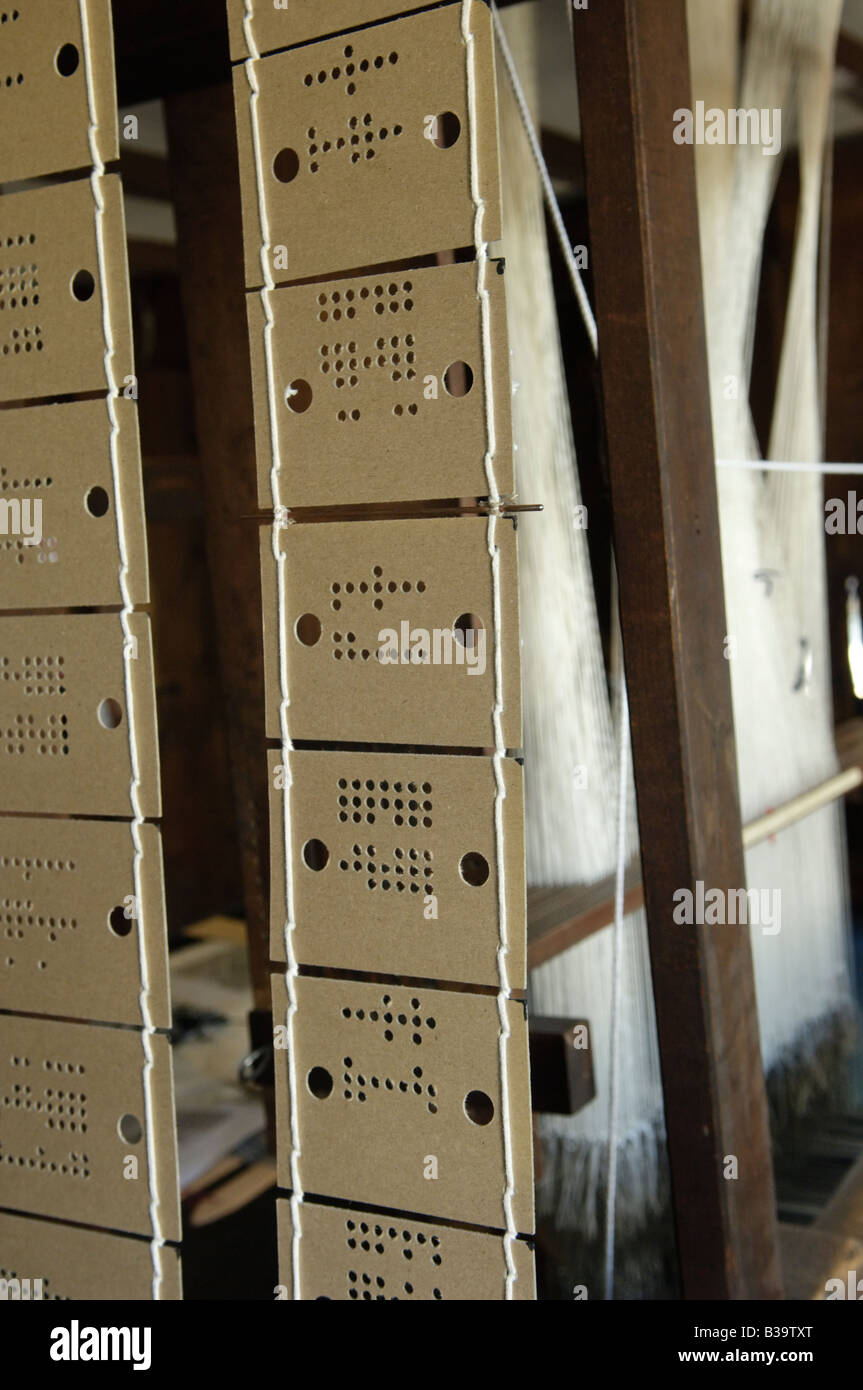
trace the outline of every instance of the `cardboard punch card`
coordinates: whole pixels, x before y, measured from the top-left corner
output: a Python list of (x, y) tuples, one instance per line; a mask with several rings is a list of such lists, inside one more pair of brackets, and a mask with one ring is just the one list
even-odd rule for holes
[[(290, 699), (289, 720), (292, 739), (329, 741), (335, 728), (343, 741), (494, 749), (497, 745), (495, 707), (500, 694), (500, 728), (507, 750), (521, 746), (520, 665), (515, 533), (512, 523), (503, 519), (495, 525), (498, 593), (488, 548), (489, 524), (478, 516), (453, 519), (392, 520), (295, 524), (280, 529), (284, 591), (279, 597), (271, 534), (261, 535), (268, 737), (280, 738), (279, 618), (284, 622)], [(497, 689), (497, 655), (500, 659), (501, 690)]]
[[(261, 245), (268, 241), (272, 276), (277, 283), (330, 276), (361, 267), (380, 266), (475, 245), (477, 211), (472, 180), (472, 151), (475, 147), (479, 194), (483, 207), (482, 240), (492, 243), (502, 236), (493, 34), (489, 8), (474, 0), (468, 10), (472, 45), (463, 42), (464, 5), (449, 5), (261, 58), (256, 64), (258, 141), (254, 138), (249, 73), (241, 63), (233, 71), (244, 223), (246, 286), (262, 285)], [(259, 183), (269, 227), (266, 239), (261, 225)], [(468, 63), (474, 64), (476, 82), (468, 84)], [(477, 99), (471, 108), (469, 84)]]

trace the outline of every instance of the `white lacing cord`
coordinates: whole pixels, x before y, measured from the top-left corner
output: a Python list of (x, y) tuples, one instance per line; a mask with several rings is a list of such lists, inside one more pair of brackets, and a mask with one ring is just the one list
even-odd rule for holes
[(504, 61), (526, 135), (540, 176), (545, 200), (558, 238), (589, 340), (595, 357), (598, 351), (597, 324), (581, 276), (574, 252), (566, 231), (560, 207), (542, 151), (539, 138), (505, 32), (495, 0), (491, 0), (491, 11), (497, 39)]
[(90, 180), (94, 199), (98, 270), (101, 297), (104, 346), (104, 363), (107, 391), (106, 403), (110, 422), (110, 451), (120, 560), (119, 586), (122, 603), (121, 622), (124, 640), (124, 680), (131, 777), (129, 797), (132, 811), (131, 832), (134, 848), (133, 867), (141, 990), (139, 999), (142, 1021), (143, 1075), (151, 1227), (152, 1295), (154, 1300), (160, 1300), (162, 1280), (161, 1249), (166, 1244), (161, 1227), (156, 1171), (157, 1158), (152, 1087), (154, 1063), (152, 1041), (156, 1031), (151, 1018), (149, 972), (142, 914), (142, 891), (141, 868), (143, 853), (141, 830), (144, 820), (140, 804), (140, 765), (135, 730), (134, 685), (131, 664), (136, 648), (129, 620), (135, 611), (129, 590), (129, 563), (118, 452), (119, 424), (115, 408), (119, 393), (114, 366), (115, 349), (108, 291), (109, 268), (106, 255), (104, 229), (105, 206), (102, 180), (106, 171), (98, 147), (98, 117), (92, 71), (87, 0), (79, 0), (79, 7), (87, 86), (89, 125), (88, 137), (92, 169)]
[(293, 747), (289, 732), (288, 715), (290, 700), (287, 666), (287, 621), (285, 607), (285, 580), (286, 558), (279, 539), (280, 530), (291, 520), (280, 498), (280, 445), (272, 337), (274, 324), (271, 297), (275, 284), (270, 264), (270, 238), (258, 115), (259, 89), (256, 68), (261, 56), (253, 34), (254, 0), (246, 0), (243, 27), (249, 57), (244, 65), (250, 92), (250, 112), (262, 241), (260, 255), (263, 283), (260, 293), (264, 316), (264, 347), (267, 370), (268, 402), (272, 456), (270, 482), (273, 511), (272, 546), (277, 582), (277, 622), (279, 654), (281, 755), (284, 770), (283, 827), (286, 896), (284, 937), (287, 966), (285, 977), (288, 1005), (286, 1017), (287, 1054), (291, 1127), (292, 1290), (295, 1301), (301, 1298), (300, 1244), (302, 1236), (302, 1207), (304, 1196), (301, 1180), (298, 1094), (293, 1029), (298, 1006), (296, 985), (299, 974), (293, 939), (295, 928), (290, 818), (292, 777), (291, 758)]
[(621, 658), (619, 683), (618, 734), (619, 745), (617, 843), (614, 914), (609, 1083), (609, 1148), (606, 1203), (605, 1254), (605, 1299), (612, 1300), (614, 1288), (615, 1242), (618, 1151), (620, 1024), (622, 992), (623, 929), (624, 921), (625, 873), (627, 858), (627, 797), (629, 762), (629, 717), (626, 684)]
[(483, 369), (485, 400), (486, 440), (485, 467), (490, 507), (487, 526), (487, 546), (492, 569), (495, 690), (493, 717), (494, 741), (495, 806), (494, 811), (499, 933), (497, 956), (499, 987), (497, 998), (499, 1022), (499, 1058), (501, 1089), (501, 1120), (503, 1133), (505, 1180), (503, 1199), (504, 1218), (505, 1298), (511, 1301), (518, 1276), (513, 1247), (518, 1234), (513, 1209), (515, 1187), (508, 1068), (508, 1045), (511, 1034), (509, 1007), (512, 995), (507, 972), (508, 938), (504, 844), (503, 805), (506, 795), (504, 768), (506, 750), (501, 720), (504, 707), (501, 626), (500, 551), (496, 543), (496, 529), (501, 510), (500, 494), (495, 474), (496, 436), (494, 414), (494, 388), (492, 362), (491, 310), (487, 286), (488, 248), (483, 235), (486, 202), (481, 194), (479, 165), (475, 39), (471, 29), (471, 0), (462, 0), (462, 36), (466, 52), (472, 199), (475, 208), (474, 239), (477, 269), (477, 292), (481, 313)]

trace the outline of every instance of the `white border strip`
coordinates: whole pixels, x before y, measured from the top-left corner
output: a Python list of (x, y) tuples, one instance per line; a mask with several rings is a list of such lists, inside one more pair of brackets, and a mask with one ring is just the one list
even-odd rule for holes
[(497, 956), (499, 983), (497, 1002), (500, 1027), (499, 1052), (501, 1087), (501, 1113), (505, 1166), (503, 1205), (505, 1219), (504, 1252), (506, 1268), (505, 1298), (511, 1301), (518, 1276), (512, 1246), (518, 1234), (513, 1211), (515, 1185), (508, 1069), (508, 1045), (511, 1034), (508, 1011), (512, 996), (506, 961), (509, 953), (505, 874), (503, 804), (506, 794), (503, 770), (506, 748), (500, 719), (504, 708), (502, 667), (500, 550), (496, 543), (496, 530), (501, 511), (500, 494), (494, 470), (496, 443), (490, 297), (486, 284), (488, 265), (488, 247), (483, 237), (486, 204), (480, 188), (475, 37), (471, 29), (472, 0), (462, 0), (461, 33), (466, 52), (467, 82), (470, 135), (471, 189), (475, 212), (474, 235), (477, 269), (477, 295), (481, 309), (483, 365), (487, 446), (484, 461), (491, 510), (488, 517), (487, 542), (492, 574), (495, 665), (495, 700), (493, 714), (495, 748), (493, 759), (496, 788), (494, 812), (499, 930)]
[(107, 389), (106, 405), (110, 422), (110, 451), (120, 560), (119, 585), (122, 602), (121, 622), (124, 640), (124, 679), (131, 776), (129, 795), (133, 818), (130, 826), (134, 849), (133, 867), (141, 992), (139, 999), (142, 1018), (143, 1071), (149, 1191), (149, 1210), (153, 1235), (150, 1245), (153, 1270), (152, 1295), (157, 1302), (162, 1295), (161, 1249), (166, 1243), (162, 1232), (156, 1178), (157, 1153), (154, 1128), (153, 1071), (154, 1065), (152, 1042), (155, 1032), (150, 1011), (150, 983), (142, 913), (142, 858), (141, 827), (144, 823), (140, 805), (140, 764), (135, 732), (134, 687), (131, 664), (136, 648), (129, 621), (134, 609), (129, 590), (129, 564), (118, 452), (119, 425), (115, 405), (119, 392), (114, 367), (115, 350), (109, 298), (107, 260), (105, 242), (105, 206), (102, 183), (105, 167), (98, 149), (98, 119), (92, 70), (87, 0), (79, 0), (79, 5), (88, 99), (89, 129), (88, 136), (92, 167), (90, 179), (94, 202), (99, 280), (105, 350), (104, 365)]
[(268, 402), (272, 455), (270, 482), (273, 510), (272, 547), (277, 579), (277, 620), (279, 651), (281, 753), (284, 770), (283, 824), (286, 892), (284, 937), (287, 966), (285, 980), (288, 998), (286, 1024), (291, 1134), (292, 1287), (294, 1300), (301, 1299), (300, 1243), (302, 1236), (302, 1205), (304, 1198), (299, 1165), (301, 1154), (297, 1097), (296, 1061), (293, 1028), (298, 1006), (296, 983), (299, 973), (293, 942), (295, 927), (290, 816), (292, 776), (290, 756), (293, 748), (290, 736), (288, 715), (290, 700), (287, 666), (287, 620), (285, 608), (285, 582), (286, 558), (279, 540), (280, 529), (291, 521), (280, 499), (280, 470), (281, 464), (272, 337), (274, 322), (270, 297), (275, 285), (270, 264), (270, 235), (265, 193), (258, 111), (259, 93), (256, 66), (262, 59), (253, 34), (254, 0), (245, 0), (243, 29), (250, 57), (243, 64), (250, 92), (250, 114), (262, 241), (260, 254), (263, 282), (260, 297), (264, 315), (264, 347), (267, 370)]

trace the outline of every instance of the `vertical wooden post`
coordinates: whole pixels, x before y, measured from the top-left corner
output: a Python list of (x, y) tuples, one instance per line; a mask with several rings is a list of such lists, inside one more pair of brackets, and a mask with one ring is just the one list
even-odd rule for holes
[(269, 1011), (268, 886), (268, 791), (264, 742), (264, 676), (258, 527), (251, 518), (257, 511), (253, 410), (246, 320), (238, 162), (231, 83), (225, 82), (165, 99), (182, 283), (203, 477), (208, 557), (218, 632), (222, 693), (225, 703), (244, 880), (250, 963), (256, 1009)]
[[(589, 8), (573, 10), (610, 475), (641, 840), (642, 867), (659, 1035), (678, 1247), (685, 1298), (776, 1298), (781, 1296), (769, 1132), (748, 927), (676, 925), (672, 917), (676, 889), (745, 887), (729, 672), (723, 649), (726, 632), (703, 310), (693, 151), (672, 141), (674, 109), (692, 107), (684, 0), (590, 0)], [(723, 1176), (727, 1155), (738, 1163), (737, 1180)]]

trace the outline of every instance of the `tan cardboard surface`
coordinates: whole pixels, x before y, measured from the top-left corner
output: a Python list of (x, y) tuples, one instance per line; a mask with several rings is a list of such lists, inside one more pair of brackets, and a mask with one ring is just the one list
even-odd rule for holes
[[(493, 747), (494, 665), (493, 587), (485, 518), (294, 524), (280, 530), (285, 559), (289, 724), (292, 739), (480, 747)], [(504, 697), (502, 725), (507, 748), (516, 749), (521, 743), (519, 638), (515, 535), (511, 522), (500, 520), (495, 531), (500, 554), (501, 630)], [(261, 535), (265, 648), (268, 691), (267, 736), (279, 737), (279, 700), (276, 571), (268, 529)], [(454, 623), (468, 615), (484, 624), (472, 651), (452, 636)], [(397, 650), (401, 664), (382, 664), (377, 653)], [(410, 650), (430, 656), (429, 664), (411, 664)], [(398, 646), (379, 634), (388, 630), (397, 633)], [(433, 659), (452, 655), (451, 665)]]
[[(420, 7), (426, 0), (342, 0), (328, 0), (325, 8), (319, 0), (290, 0), (287, 8), (276, 9), (270, 0), (255, 0), (253, 8), (254, 40), (261, 54), (395, 16)], [(232, 59), (236, 61), (248, 57), (243, 22), (246, 10), (246, 0), (228, 0), (227, 7)]]
[[(110, 451), (111, 426), (106, 399), (30, 407), (2, 412), (0, 427), (0, 605), (4, 608), (39, 608), (120, 605), (118, 523)], [(120, 504), (129, 562), (128, 589), (133, 604), (148, 602), (147, 557), (135, 402), (121, 398), (114, 403), (120, 427), (117, 444), (121, 493)], [(36, 501), (41, 504), (40, 543), (31, 545), (20, 535), (20, 511), (11, 510), (29, 502), (27, 531), (33, 536)]]
[[(86, 615), (5, 617), (0, 624), (0, 811), (15, 813), (51, 813), (131, 817), (131, 770), (124, 670), (124, 636), (119, 613)], [(129, 662), (135, 693), (135, 734), (140, 764), (140, 809), (145, 817), (160, 815), (158, 752), (155, 729), (155, 702), (149, 618), (137, 612), (128, 619), (136, 656)]]
[[(3, 137), (0, 143), (0, 183), (91, 167), (87, 76), (79, 0), (20, 0), (5, 5), (0, 30), (0, 78), (3, 84)], [(89, 59), (93, 76), (97, 121), (97, 149), (103, 164), (118, 157), (118, 138), (111, 7), (110, 0), (87, 0)]]
[[(282, 504), (295, 507), (489, 495), (484, 459), (487, 444), (486, 395), (483, 381), (481, 320), (475, 264), (465, 263), (314, 285), (280, 289), (272, 297), (275, 393), (278, 409)], [(496, 454), (494, 471), (501, 496), (511, 495), (514, 489), (504, 276), (491, 271), (488, 280), (492, 320)], [(262, 506), (271, 505), (270, 477), (272, 448), (264, 338), (264, 310), (259, 294), (248, 299), (256, 421), (259, 493)]]
[(149, 823), (139, 828), (143, 851), (141, 868), (142, 901), (136, 906), (132, 835), (129, 823), (2, 816), (0, 820), (0, 1009), (130, 1024), (142, 1025), (139, 935), (143, 936), (148, 971), (150, 1016), (153, 1026), (169, 1029), (171, 1021), (165, 942), (164, 895), (159, 831)]
[[(153, 1251), (149, 1241), (82, 1229), (31, 1217), (19, 1217), (0, 1213), (0, 1278), (42, 1280), (42, 1300), (108, 1301), (112, 1300), (147, 1301), (153, 1298)], [(175, 1247), (157, 1247), (155, 1254), (161, 1276), (160, 1300), (178, 1300), (182, 1297), (179, 1256)]]
[[(461, 35), (462, 5), (456, 4), (267, 58), (257, 64), (262, 164), (274, 279), (279, 282), (326, 275), (474, 245), (475, 210), (471, 192), (466, 50)], [(476, 40), (479, 170), (481, 192), (486, 204), (483, 238), (491, 242), (501, 236), (494, 58), (490, 13), (483, 4), (471, 5), (471, 23)], [(262, 241), (246, 70), (240, 65), (234, 75), (244, 217), (247, 285), (261, 285), (260, 249)]]
[[(134, 1233), (151, 1233), (144, 1071), (145, 1057), (142, 1035), (139, 1031), (5, 1015), (0, 1017), (0, 1179), (4, 1207)], [(169, 1040), (164, 1034), (151, 1035), (153, 1065), (150, 1076), (157, 1162), (155, 1179), (164, 1238), (179, 1240), (179, 1205), (176, 1184), (176, 1143)]]
[[(497, 986), (499, 929), (495, 827), (495, 775), (492, 759), (485, 757), (303, 751), (291, 754), (290, 802), (293, 855), (294, 950), (299, 963), (356, 971)], [(522, 768), (510, 759), (502, 766), (507, 794), (503, 804), (507, 931), (511, 947), (507, 962), (511, 989), (525, 989), (525, 909)], [(280, 753), (270, 753), (271, 822), (271, 957), (285, 960), (284, 792), (276, 787)]]
[[(89, 178), (4, 196), (0, 202), (0, 401), (9, 402), (105, 390), (103, 307), (98, 265), (95, 203)], [(105, 205), (106, 260), (110, 268), (108, 295), (115, 348), (114, 371), (121, 391), (133, 371), (123, 208), (119, 177), (109, 176), (101, 181)]]
[[(305, 1192), (502, 1229), (505, 1176), (501, 1103), (498, 1002), (495, 996), (351, 981), (300, 977), (296, 982), (298, 1009), (292, 1021), (301, 1143), (300, 1176)], [(512, 1036), (507, 1046), (509, 1099), (513, 1117), (530, 1115), (527, 1033), (524, 1006), (512, 1000), (506, 1009)], [(524, 1234), (533, 1230), (532, 1137), (529, 1123), (513, 1125), (514, 1212), (517, 1229)], [(277, 1119), (280, 1133), (279, 1182), (290, 1187), (290, 1100), (286, 1049), (275, 1047)], [(277, 1027), (287, 1019), (287, 998), (284, 975), (273, 976), (274, 1020)]]
[[(299, 1242), (301, 1298), (305, 1300), (323, 1299), (351, 1301), (437, 1300), (493, 1301), (505, 1298), (506, 1260), (501, 1237), (438, 1225), (384, 1212), (347, 1210), (306, 1202), (301, 1213), (302, 1238)], [(292, 1221), (289, 1201), (277, 1202), (281, 1283), (289, 1299), (294, 1297), (292, 1266)], [(534, 1300), (536, 1296), (533, 1255), (528, 1245), (519, 1239), (512, 1247), (518, 1277), (512, 1289), (515, 1300)]]

